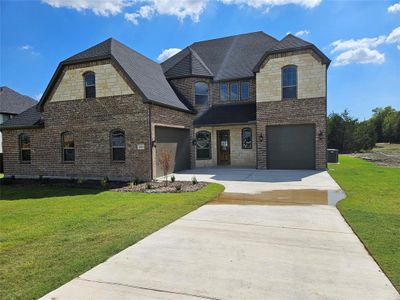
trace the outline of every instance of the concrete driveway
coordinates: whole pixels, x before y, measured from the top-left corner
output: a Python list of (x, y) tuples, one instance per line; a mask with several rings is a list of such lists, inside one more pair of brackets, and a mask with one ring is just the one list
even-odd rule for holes
[[(328, 204), (329, 191), (341, 194), (339, 188), (326, 172), (249, 170), (239, 169), (203, 169), (177, 174), (177, 179), (190, 179), (194, 174), (198, 180), (217, 181), (225, 184), (227, 193), (219, 199), (192, 212), (121, 252), (89, 271), (47, 295), (42, 299), (375, 299), (400, 299), (399, 295), (343, 219), (335, 207)], [(296, 195), (303, 195), (301, 201)]]

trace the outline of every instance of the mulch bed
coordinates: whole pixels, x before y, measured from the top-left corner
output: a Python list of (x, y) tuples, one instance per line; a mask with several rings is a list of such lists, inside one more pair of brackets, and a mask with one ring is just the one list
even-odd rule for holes
[(364, 153), (361, 153), (353, 154), (353, 156), (369, 161), (376, 163), (378, 165), (389, 167), (400, 167), (400, 154), (396, 153), (386, 154), (387, 153), (377, 152), (368, 152)]
[[(143, 183), (136, 185), (129, 184), (123, 187), (111, 189), (112, 191), (121, 192), (133, 192), (156, 193), (172, 193), (189, 192), (193, 192), (201, 189), (208, 184), (204, 182), (199, 182), (196, 184), (194, 184), (190, 181), (176, 181), (174, 182), (168, 182), (168, 186), (165, 186), (165, 182), (155, 182)], [(151, 188), (149, 190), (148, 186), (149, 184)]]

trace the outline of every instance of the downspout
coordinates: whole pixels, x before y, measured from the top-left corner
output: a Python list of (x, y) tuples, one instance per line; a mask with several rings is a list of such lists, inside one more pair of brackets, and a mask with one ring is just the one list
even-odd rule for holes
[(148, 119), (149, 137), (149, 147), (150, 165), (150, 178), (152, 181), (153, 177), (153, 148), (152, 125), (152, 116), (151, 112), (152, 104), (150, 101), (149, 105), (148, 114)]

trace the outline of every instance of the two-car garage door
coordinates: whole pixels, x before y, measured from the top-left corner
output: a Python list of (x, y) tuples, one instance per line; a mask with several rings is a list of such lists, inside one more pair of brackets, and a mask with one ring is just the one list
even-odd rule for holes
[(190, 133), (188, 129), (155, 126), (156, 150), (156, 172), (155, 177), (163, 176), (163, 171), (160, 164), (159, 159), (162, 149), (164, 149), (171, 153), (171, 167), (170, 172), (175, 172), (186, 169), (190, 169)]
[(304, 124), (300, 125), (289, 125), (267, 126), (267, 167), (270, 169), (315, 169), (315, 126), (311, 124)]

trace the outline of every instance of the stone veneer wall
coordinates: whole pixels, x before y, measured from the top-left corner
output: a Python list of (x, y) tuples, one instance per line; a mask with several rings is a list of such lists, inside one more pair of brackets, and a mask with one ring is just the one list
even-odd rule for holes
[[(283, 101), (257, 102), (257, 138), (262, 132), (264, 139), (261, 143), (258, 138), (256, 139), (257, 143), (257, 168), (263, 169), (267, 168), (267, 143), (268, 143), (266, 130), (267, 126), (272, 125), (308, 124), (315, 124), (316, 165), (316, 169), (322, 170), (326, 169), (326, 150), (327, 146), (326, 135), (326, 97), (318, 98), (295, 100)], [(318, 136), (321, 131), (324, 137), (321, 140)]]
[[(195, 152), (194, 146), (192, 146), (193, 134), (193, 120), (196, 115), (155, 105), (151, 105), (150, 109), (151, 113), (151, 132), (152, 140), (156, 139), (155, 138), (155, 127), (157, 126), (179, 128), (184, 128), (190, 130), (190, 148), (191, 146), (190, 156), (191, 168), (195, 168), (194, 156)], [(154, 147), (152, 150), (153, 163), (152, 161), (153, 169), (153, 176), (155, 176), (156, 160), (156, 150)]]
[[(143, 103), (141, 97), (136, 94), (122, 96), (108, 97), (75, 101), (65, 101), (49, 102), (45, 104), (43, 115), (45, 122), (45, 127), (40, 129), (30, 129), (4, 130), (4, 167), (6, 175), (28, 176), (73, 177), (102, 178), (106, 176), (112, 179), (131, 179), (137, 177), (144, 179), (150, 179), (151, 173), (151, 161), (149, 148), (150, 132), (148, 125), (148, 104)], [(110, 131), (117, 128), (124, 130), (126, 142), (126, 162), (112, 162), (111, 158), (110, 137)], [(75, 146), (75, 163), (64, 163), (62, 159), (61, 134), (66, 131), (74, 132)], [(21, 163), (19, 157), (18, 135), (23, 132), (28, 134), (31, 139), (31, 164)], [(137, 150), (137, 144), (145, 144), (145, 150)]]
[(95, 73), (96, 92), (96, 97), (107, 97), (133, 94), (133, 91), (125, 80), (112, 64), (110, 60), (104, 60), (102, 61), (92, 62), (83, 64), (71, 65), (64, 67), (63, 71), (51, 96), (49, 101), (56, 101), (77, 100), (85, 97), (84, 86), (84, 79), (83, 74), (86, 72), (91, 71)]
[[(217, 166), (217, 130), (230, 130), (230, 140), (231, 152), (230, 156), (231, 160), (231, 166), (238, 167), (249, 167), (253, 168), (256, 167), (256, 126), (253, 124), (244, 124), (242, 125), (232, 125), (213, 127), (203, 127), (195, 128), (195, 132), (205, 130), (211, 132), (211, 159), (203, 160), (196, 160), (195, 167), (210, 167)], [(253, 140), (253, 145), (252, 149), (242, 149), (241, 130), (247, 127), (252, 128)]]
[(326, 65), (322, 64), (320, 60), (311, 51), (293, 52), (278, 54), (272, 57), (268, 57), (256, 75), (256, 85), (257, 89), (256, 96), (257, 102), (282, 101), (282, 86), (281, 82), (282, 74), (282, 67), (289, 65), (296, 65), (297, 67), (298, 78), (297, 89), (297, 98), (300, 99), (326, 97)]

